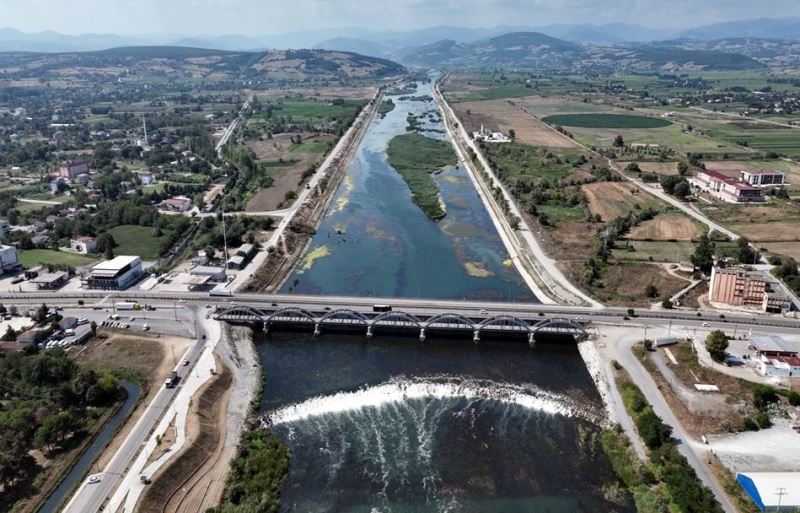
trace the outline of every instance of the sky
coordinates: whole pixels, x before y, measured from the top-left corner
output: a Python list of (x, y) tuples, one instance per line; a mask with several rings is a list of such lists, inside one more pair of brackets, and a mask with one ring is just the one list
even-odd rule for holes
[(180, 34), (184, 35), (233, 34), (264, 35), (327, 28), (360, 27), (382, 30), (389, 29), (404, 30), (445, 24), (475, 27), (490, 27), (500, 25), (520, 25), (539, 26), (554, 23), (593, 23), (626, 22), (655, 27), (686, 28), (722, 21), (774, 16), (800, 16), (800, 1), (796, 0), (280, 0), (0, 0), (0, 26), (31, 32), (51, 30), (67, 34), (96, 33), (137, 34)]

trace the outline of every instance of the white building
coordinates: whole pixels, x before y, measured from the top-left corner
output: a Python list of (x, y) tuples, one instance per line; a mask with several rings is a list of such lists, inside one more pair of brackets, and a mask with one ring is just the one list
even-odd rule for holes
[(70, 247), (75, 251), (82, 254), (94, 253), (97, 249), (97, 245), (96, 241), (93, 237), (87, 236), (81, 236), (70, 241)]
[(141, 259), (137, 256), (117, 256), (116, 258), (102, 262), (94, 266), (86, 279), (86, 283), (89, 288), (107, 290), (123, 290), (128, 288), (139, 280), (143, 274), (142, 264)]
[(492, 143), (507, 143), (511, 142), (511, 138), (507, 136), (501, 132), (493, 132), (485, 128), (482, 124), (479, 131), (473, 132), (473, 139), (475, 140), (487, 142)]
[(20, 266), (18, 257), (17, 248), (10, 246), (4, 245), (0, 245), (0, 267), (2, 267), (2, 271), (14, 270)]
[(759, 373), (767, 377), (774, 377), (793, 378), (800, 377), (800, 358), (794, 357), (777, 356), (773, 357), (761, 356), (757, 361)]
[(769, 186), (784, 185), (785, 181), (785, 175), (783, 172), (772, 170), (742, 170), (741, 175), (742, 181), (753, 186)]

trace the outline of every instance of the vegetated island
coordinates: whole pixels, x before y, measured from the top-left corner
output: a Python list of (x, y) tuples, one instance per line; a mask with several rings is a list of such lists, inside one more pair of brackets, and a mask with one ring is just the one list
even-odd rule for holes
[(382, 101), (378, 107), (377, 112), (381, 117), (385, 117), (385, 115), (392, 111), (395, 107), (395, 103), (390, 99), (387, 99)]
[(424, 136), (416, 132), (411, 132), (394, 137), (389, 143), (387, 151), (388, 162), (401, 176), (408, 185), (411, 191), (413, 200), (429, 218), (435, 221), (442, 219), (446, 214), (445, 208), (440, 196), (440, 190), (432, 175), (444, 166), (457, 164), (457, 158), (451, 145), (446, 141), (439, 141)]

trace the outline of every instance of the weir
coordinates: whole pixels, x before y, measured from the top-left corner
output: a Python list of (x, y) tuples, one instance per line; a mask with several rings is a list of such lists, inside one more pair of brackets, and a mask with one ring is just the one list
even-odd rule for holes
[(319, 336), (325, 330), (362, 332), (368, 338), (374, 337), (376, 328), (383, 333), (402, 335), (416, 335), (423, 342), (430, 333), (471, 335), (475, 343), (480, 342), (482, 335), (517, 335), (525, 337), (530, 345), (534, 347), (537, 334), (571, 336), (580, 341), (588, 337), (588, 332), (582, 323), (561, 317), (528, 320), (510, 315), (503, 315), (467, 317), (459, 314), (444, 312), (422, 316), (400, 311), (393, 311), (377, 313), (349, 309), (325, 310), (318, 312), (296, 307), (262, 309), (250, 306), (238, 305), (233, 307), (216, 309), (214, 316), (217, 320), (235, 323), (245, 323), (260, 324), (266, 333), (274, 326), (304, 329), (313, 328), (314, 336)]

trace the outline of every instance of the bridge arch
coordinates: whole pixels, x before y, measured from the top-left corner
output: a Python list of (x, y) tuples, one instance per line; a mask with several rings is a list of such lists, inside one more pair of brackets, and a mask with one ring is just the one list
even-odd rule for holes
[(423, 327), (423, 322), (417, 317), (409, 313), (401, 311), (391, 311), (382, 313), (370, 320), (370, 325), (374, 326), (380, 324), (391, 321), (398, 322), (402, 325), (407, 326), (413, 326), (419, 328)]
[(583, 337), (587, 337), (588, 333), (581, 323), (565, 318), (557, 318), (545, 319), (536, 323), (532, 328), (533, 333), (543, 332), (561, 334), (577, 335)]
[(346, 321), (347, 323), (362, 324), (369, 324), (369, 319), (361, 313), (351, 309), (337, 309), (327, 313), (318, 319), (319, 324), (330, 320), (339, 319)]
[(254, 318), (258, 320), (263, 320), (268, 316), (263, 312), (253, 307), (243, 306), (235, 306), (217, 310), (215, 317), (218, 318), (228, 318), (241, 319), (248, 318), (246, 319)]
[(316, 322), (316, 317), (312, 313), (305, 309), (297, 307), (283, 307), (273, 312), (267, 316), (265, 320), (270, 321), (277, 317), (302, 318), (312, 322)]
[(454, 313), (442, 313), (429, 318), (425, 323), (426, 328), (430, 327), (435, 324), (445, 324), (445, 327), (461, 327), (474, 330), (476, 326), (474, 322), (469, 318), (463, 315)]
[(514, 331), (522, 331), (527, 332), (531, 331), (531, 326), (523, 320), (510, 315), (498, 315), (486, 319), (476, 326), (476, 330), (480, 331), (490, 326), (498, 326), (504, 329), (510, 328)]

